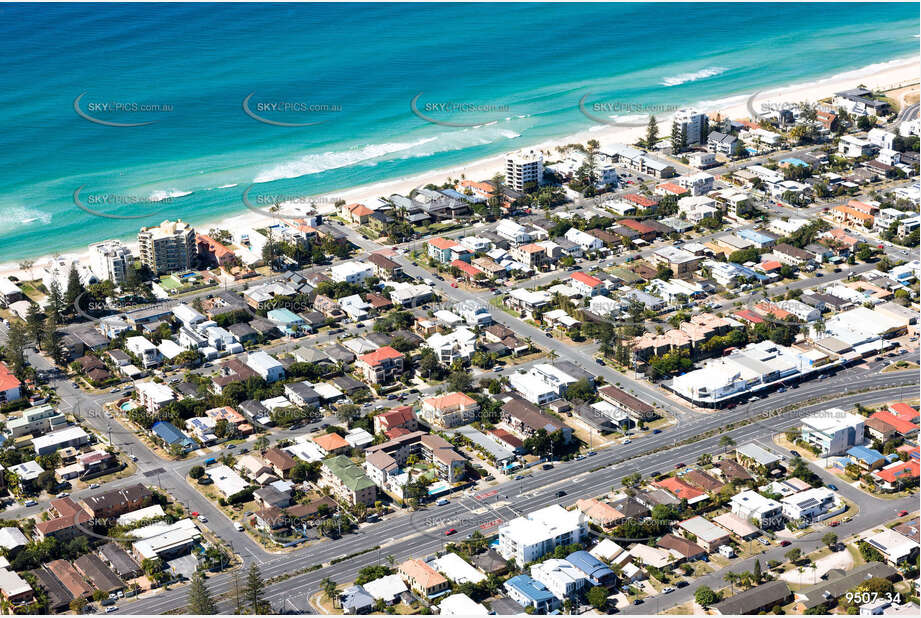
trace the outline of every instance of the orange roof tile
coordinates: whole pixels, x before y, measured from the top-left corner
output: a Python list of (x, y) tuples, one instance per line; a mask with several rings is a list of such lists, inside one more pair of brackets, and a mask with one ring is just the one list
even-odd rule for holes
[(327, 452), (333, 452), (340, 449), (349, 447), (348, 442), (343, 437), (336, 433), (330, 433), (312, 438), (315, 443)]
[(358, 360), (367, 364), (370, 366), (375, 366), (389, 359), (403, 358), (404, 355), (390, 346), (383, 346), (377, 350), (363, 355), (358, 358)]

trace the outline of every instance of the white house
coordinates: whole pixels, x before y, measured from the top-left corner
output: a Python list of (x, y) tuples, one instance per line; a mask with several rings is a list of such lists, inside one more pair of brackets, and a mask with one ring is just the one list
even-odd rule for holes
[(507, 559), (515, 559), (518, 565), (525, 565), (538, 559), (551, 551), (559, 545), (567, 545), (579, 542), (587, 535), (587, 526), (580, 511), (569, 511), (558, 505), (552, 505), (514, 519), (500, 526), (499, 531), (499, 553)]
[(584, 574), (567, 560), (552, 558), (531, 566), (531, 574), (532, 578), (544, 584), (555, 597), (562, 601), (573, 597), (588, 585), (588, 581)]
[(571, 228), (563, 235), (566, 239), (579, 245), (583, 251), (592, 251), (600, 249), (605, 245), (602, 240), (592, 235), (577, 229), (578, 228)]
[(331, 269), (331, 280), (338, 282), (345, 282), (355, 284), (359, 284), (374, 274), (374, 268), (372, 264), (350, 261), (335, 265)]
[(263, 351), (250, 353), (246, 361), (247, 366), (257, 373), (267, 382), (271, 383), (284, 378), (285, 373), (283, 365), (276, 359)]

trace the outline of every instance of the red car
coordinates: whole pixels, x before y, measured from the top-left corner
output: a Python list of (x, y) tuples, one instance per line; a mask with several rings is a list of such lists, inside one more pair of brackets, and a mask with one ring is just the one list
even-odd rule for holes
[(457, 530), (453, 528), (451, 528), (447, 530), (444, 532), (445, 536), (449, 536), (457, 533)]
[(458, 287), (457, 283), (453, 282), (452, 281), (451, 286), (452, 288), (456, 288)]
[(783, 547), (789, 546), (791, 543), (791, 542), (787, 540), (784, 540), (780, 542), (780, 545)]
[(831, 527), (836, 527), (841, 524), (840, 523), (839, 521), (833, 521), (828, 525)]
[(903, 510), (898, 513), (899, 518), (900, 517), (902, 517), (908, 515), (908, 511), (904, 510)]

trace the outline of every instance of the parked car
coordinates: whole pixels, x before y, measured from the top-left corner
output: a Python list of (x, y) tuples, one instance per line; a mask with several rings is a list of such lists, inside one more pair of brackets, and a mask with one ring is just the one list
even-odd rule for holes
[(655, 429), (651, 432), (655, 435), (656, 434), (660, 434), (661, 432), (661, 430), (659, 429)]
[(786, 540), (782, 540), (780, 543), (781, 547), (786, 547), (790, 545), (791, 543), (790, 541)]
[(443, 498), (436, 501), (436, 505), (441, 506), (447, 505), (450, 502), (446, 499)]
[(838, 491), (838, 489), (836, 485), (834, 484), (828, 484), (827, 487), (833, 491)]
[(235, 522), (234, 524), (234, 528), (238, 531), (241, 531), (241, 533), (244, 529), (243, 525), (239, 522)]

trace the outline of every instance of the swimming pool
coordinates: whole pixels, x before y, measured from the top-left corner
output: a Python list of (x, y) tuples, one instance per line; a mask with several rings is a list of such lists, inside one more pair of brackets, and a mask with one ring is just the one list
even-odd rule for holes
[(781, 160), (780, 162), (800, 167), (808, 167), (808, 164), (800, 159), (793, 157), (787, 158)]

